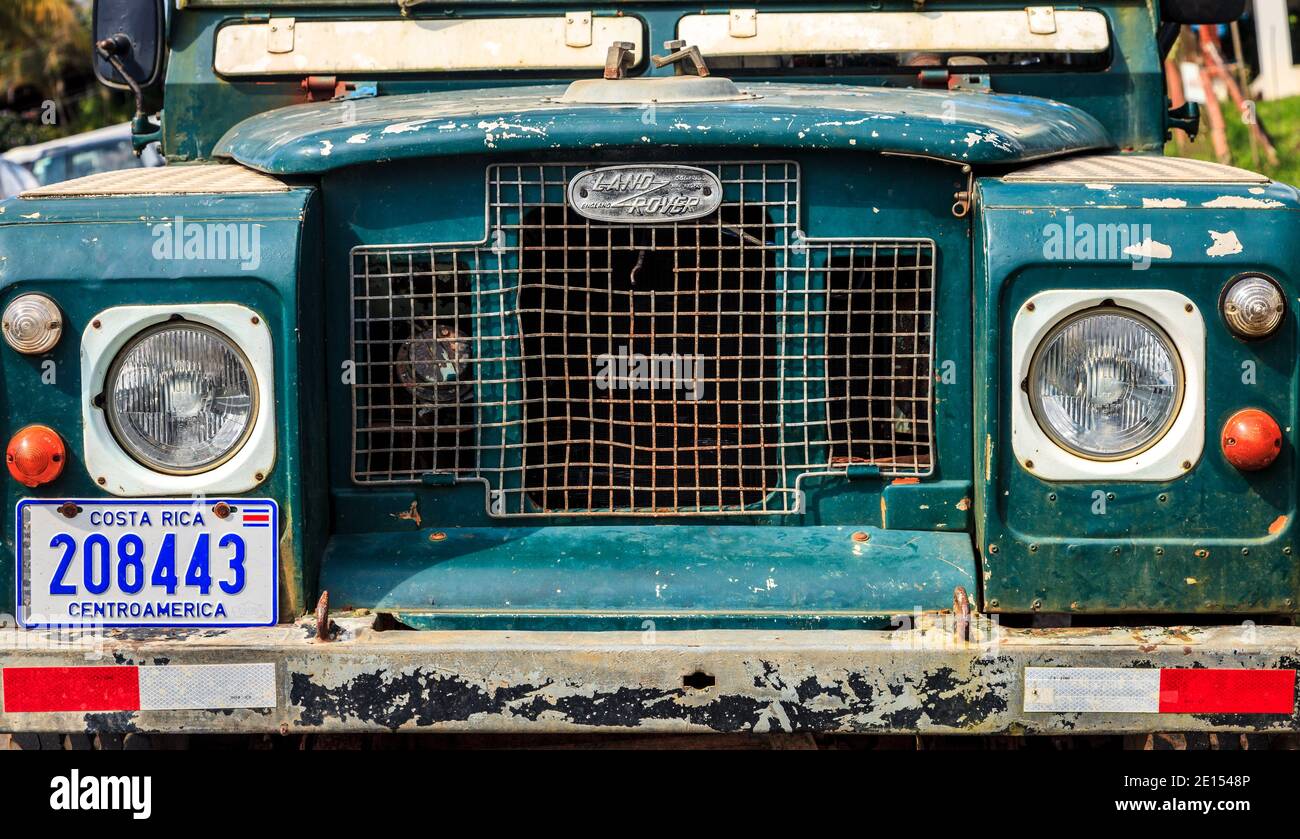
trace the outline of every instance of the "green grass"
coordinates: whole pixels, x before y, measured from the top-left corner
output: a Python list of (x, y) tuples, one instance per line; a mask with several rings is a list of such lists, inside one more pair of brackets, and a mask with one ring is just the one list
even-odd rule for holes
[[(1249, 133), (1231, 101), (1223, 104), (1233, 165), (1267, 174), (1276, 180), (1300, 186), (1300, 97), (1257, 103), (1259, 119), (1273, 141), (1278, 153), (1279, 161), (1278, 166), (1270, 166), (1262, 153), (1257, 164), (1252, 156)], [(1206, 160), (1215, 160), (1207, 117), (1203, 115), (1201, 132), (1196, 142), (1188, 146), (1184, 156)], [(1177, 143), (1169, 143), (1166, 149), (1167, 154), (1179, 155)]]

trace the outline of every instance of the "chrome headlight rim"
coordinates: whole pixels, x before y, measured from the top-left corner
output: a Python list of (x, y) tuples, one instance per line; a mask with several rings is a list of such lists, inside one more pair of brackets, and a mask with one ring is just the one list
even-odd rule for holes
[[(212, 326), (177, 315), (167, 320), (143, 328), (130, 337), (117, 351), (105, 373), (101, 392), (93, 402), (102, 412), (111, 435), (121, 451), (141, 466), (159, 474), (171, 476), (194, 476), (212, 472), (239, 455), (252, 437), (260, 415), (260, 391), (256, 367), (238, 342), (222, 331)], [(181, 327), (209, 334), (229, 347), (240, 363), (249, 383), (250, 406), (249, 419), (239, 437), (222, 455), (191, 467), (180, 468), (153, 460), (127, 443), (111, 400), (122, 366), (133, 349), (148, 338)]]
[[(1187, 389), (1187, 373), (1182, 355), (1169, 333), (1150, 317), (1134, 309), (1118, 305), (1112, 300), (1106, 299), (1098, 305), (1080, 310), (1065, 316), (1047, 330), (1034, 348), (1024, 385), (1031, 413), (1040, 430), (1054, 444), (1069, 454), (1085, 460), (1100, 463), (1112, 463), (1130, 460), (1158, 446), (1168, 435), (1182, 413)], [(1044, 351), (1061, 332), (1081, 320), (1102, 315), (1111, 315), (1128, 318), (1147, 328), (1158, 340), (1172, 362), (1176, 380), (1176, 387), (1170, 411), (1156, 432), (1141, 444), (1117, 453), (1101, 453), (1084, 450), (1065, 440), (1045, 417), (1041, 389), (1035, 386), (1037, 380)]]

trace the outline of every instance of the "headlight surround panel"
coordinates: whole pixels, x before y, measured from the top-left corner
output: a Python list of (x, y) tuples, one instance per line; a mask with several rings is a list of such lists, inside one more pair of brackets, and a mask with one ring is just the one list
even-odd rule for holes
[[(1185, 475), (1200, 458), (1204, 447), (1205, 375), (1205, 326), (1202, 314), (1190, 298), (1175, 291), (1142, 289), (1130, 290), (1066, 289), (1041, 292), (1027, 300), (1018, 311), (1013, 324), (1012, 355), (1014, 395), (1012, 409), (1012, 439), (1014, 454), (1023, 468), (1043, 480), (1060, 481), (1124, 480), (1141, 481), (1169, 481)], [(1116, 313), (1142, 323), (1167, 342), (1181, 371), (1173, 410), (1139, 444), (1109, 453), (1075, 445), (1044, 421), (1042, 403), (1033, 396), (1035, 365), (1048, 341), (1091, 313)]]
[[(118, 496), (179, 495), (246, 492), (260, 486), (270, 473), (276, 457), (272, 337), (264, 319), (250, 308), (233, 304), (194, 304), (177, 306), (121, 306), (99, 312), (82, 335), (83, 433), (85, 463), (92, 479), (105, 490)], [(184, 468), (128, 450), (123, 444), (123, 428), (110, 417), (112, 395), (108, 390), (123, 357), (144, 338), (181, 322), (207, 334), (220, 336), (241, 354), (252, 380), (250, 421), (225, 452)]]

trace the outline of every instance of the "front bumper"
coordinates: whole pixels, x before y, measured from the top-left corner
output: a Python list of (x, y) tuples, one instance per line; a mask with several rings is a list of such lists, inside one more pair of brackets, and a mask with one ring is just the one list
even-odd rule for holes
[(102, 635), (0, 629), (0, 661), (5, 669), (36, 667), (137, 667), (141, 669), (220, 664), (262, 664), (275, 705), (257, 710), (0, 711), (0, 731), (95, 732), (289, 733), (415, 731), (538, 732), (764, 732), (1060, 734), (1168, 731), (1300, 731), (1300, 716), (1292, 702), (1290, 714), (1175, 714), (1116, 712), (1025, 712), (1025, 669), (1043, 667), (1295, 669), (1300, 665), (1300, 628), (1254, 627), (1011, 630), (979, 622), (976, 641), (955, 641), (948, 616), (924, 617), (915, 628), (888, 631), (689, 631), (646, 634), (613, 632), (381, 631), (371, 616), (335, 615), (338, 632), (331, 642), (316, 641), (314, 623), (241, 630), (117, 630)]

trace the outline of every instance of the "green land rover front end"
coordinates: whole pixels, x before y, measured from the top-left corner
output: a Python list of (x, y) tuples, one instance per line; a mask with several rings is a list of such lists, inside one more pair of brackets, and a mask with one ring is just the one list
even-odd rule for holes
[(163, 81), (145, 90), (169, 165), (52, 184), (0, 205), (0, 392), (9, 440), (0, 578), (1, 731), (190, 732), (684, 730), (956, 733), (1295, 729), (1300, 569), (1296, 540), (1300, 196), (1293, 187), (1228, 166), (1160, 157), (1167, 133), (1187, 119), (1167, 106), (1162, 64), (1172, 30), (1156, 2), (1104, 0), (1068, 8), (993, 2), (782, 3), (738, 10), (653, 2), (573, 9), (555, 4), (189, 0), (166, 12)]

